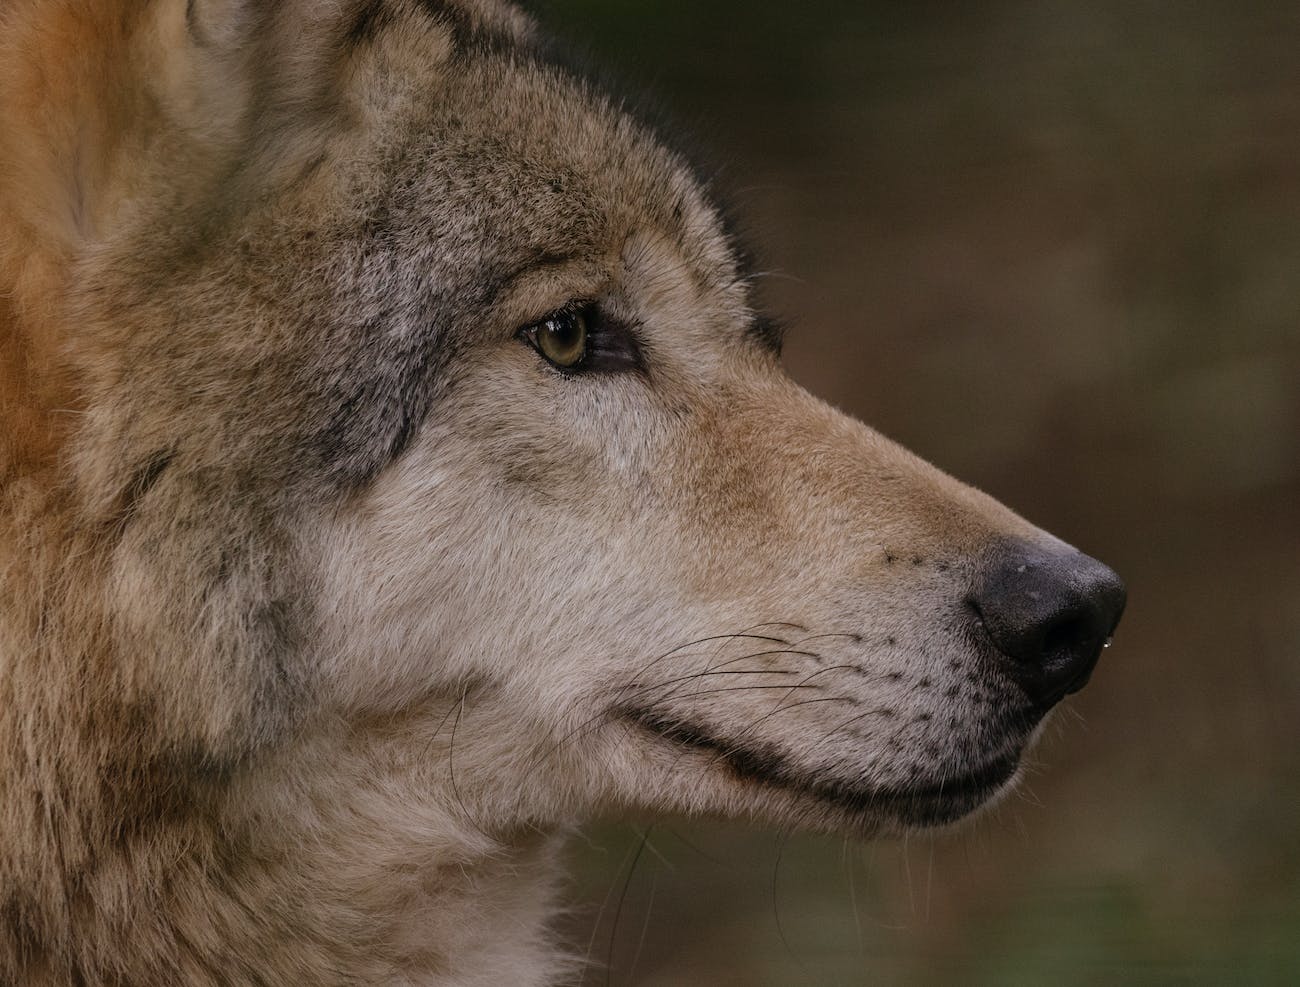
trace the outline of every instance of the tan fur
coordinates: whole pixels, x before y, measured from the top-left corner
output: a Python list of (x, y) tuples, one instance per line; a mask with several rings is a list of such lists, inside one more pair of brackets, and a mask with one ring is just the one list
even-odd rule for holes
[[(746, 279), (706, 197), (683, 164), (584, 85), (530, 55), (531, 21), (497, 3), (10, 0), (0, 18), (0, 983), (34, 984), (543, 984), (572, 970), (546, 933), (563, 834), (596, 814), (704, 813), (862, 836), (915, 824), (903, 803), (857, 795), (948, 778), (987, 757), (1018, 755), (1033, 730), (997, 711), (1016, 700), (958, 628), (961, 588), (987, 545), (1012, 535), (1047, 545), (1049, 536), (796, 388), (752, 335)], [(548, 367), (515, 333), (576, 299), (598, 300), (641, 340), (643, 370), (570, 378)], [(685, 725), (706, 726), (728, 744), (711, 752)]]

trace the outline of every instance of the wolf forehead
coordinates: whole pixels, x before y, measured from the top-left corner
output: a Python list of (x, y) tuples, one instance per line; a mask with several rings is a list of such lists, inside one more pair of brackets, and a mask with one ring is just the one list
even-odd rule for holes
[[(626, 112), (595, 92), (539, 39), (529, 20), (508, 4), (365, 1), (320, 23), (321, 9), (288, 3), (243, 24), (237, 34), (286, 31), (289, 18), (304, 19), (317, 42), (312, 73), (272, 63), (258, 72), (234, 160), (225, 169), (196, 169), (203, 178), (119, 239), (109, 263), (89, 272), (87, 298), (107, 307), (104, 324), (138, 327), (119, 341), (116, 383), (124, 393), (149, 396), (155, 419), (203, 423), (198, 434), (177, 438), (149, 428), (127, 455), (137, 474), (168, 449), (170, 467), (219, 467), (258, 473), (258, 485), (331, 491), (364, 484), (401, 452), (427, 416), (446, 365), (483, 335), (492, 318), (522, 318), (525, 311), (498, 311), (513, 283), (526, 271), (585, 260), (591, 270), (584, 291), (597, 291), (600, 271), (612, 275), (627, 237), (651, 227), (675, 244), (694, 280), (721, 288), (742, 282), (729, 239), (695, 172)], [(199, 48), (244, 43), (207, 25), (191, 5), (185, 31)], [(309, 107), (295, 120), (285, 107)]]

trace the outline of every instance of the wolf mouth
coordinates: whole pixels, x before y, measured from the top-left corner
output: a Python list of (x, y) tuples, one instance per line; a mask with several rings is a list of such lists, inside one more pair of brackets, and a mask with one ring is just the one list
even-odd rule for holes
[(741, 780), (777, 787), (796, 794), (811, 797), (857, 816), (889, 816), (909, 826), (935, 826), (954, 821), (979, 807), (1012, 778), (1019, 764), (1019, 750), (997, 756), (974, 769), (949, 778), (907, 786), (876, 787), (845, 780), (810, 778), (806, 772), (793, 767), (785, 756), (775, 750), (744, 746), (718, 737), (696, 724), (651, 710), (635, 708), (624, 711), (626, 717), (640, 728), (679, 746), (712, 755), (713, 759), (727, 765)]

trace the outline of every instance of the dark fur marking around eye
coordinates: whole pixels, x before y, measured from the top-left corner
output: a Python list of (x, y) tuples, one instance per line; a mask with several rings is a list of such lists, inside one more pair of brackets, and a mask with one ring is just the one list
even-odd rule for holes
[(333, 410), (312, 423), (306, 438), (316, 457), (314, 476), (329, 485), (359, 490), (406, 450), (426, 418), (433, 401), (433, 383), (436, 371), (452, 354), (439, 351), (436, 334), (416, 326), (402, 325), (400, 320), (380, 316), (354, 327), (354, 352), (366, 354), (366, 373), (355, 380), (341, 367), (322, 379), (320, 400)]

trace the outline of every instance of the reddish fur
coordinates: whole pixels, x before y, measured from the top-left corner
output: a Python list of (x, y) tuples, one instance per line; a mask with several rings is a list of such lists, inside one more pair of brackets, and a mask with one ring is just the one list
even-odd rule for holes
[(3, 12), (0, 45), (0, 132), (7, 136), (0, 145), (0, 419), (4, 440), (0, 448), (0, 475), (10, 481), (51, 468), (69, 432), (69, 414), (78, 410), (77, 390), (67, 368), (67, 353), (74, 344), (71, 321), (63, 303), (73, 260), (90, 230), (89, 202), (108, 177), (115, 145), (126, 136), (121, 123), (127, 103), (139, 95), (127, 76), (132, 59), (123, 57), (145, 5), (132, 3), (20, 2)]

